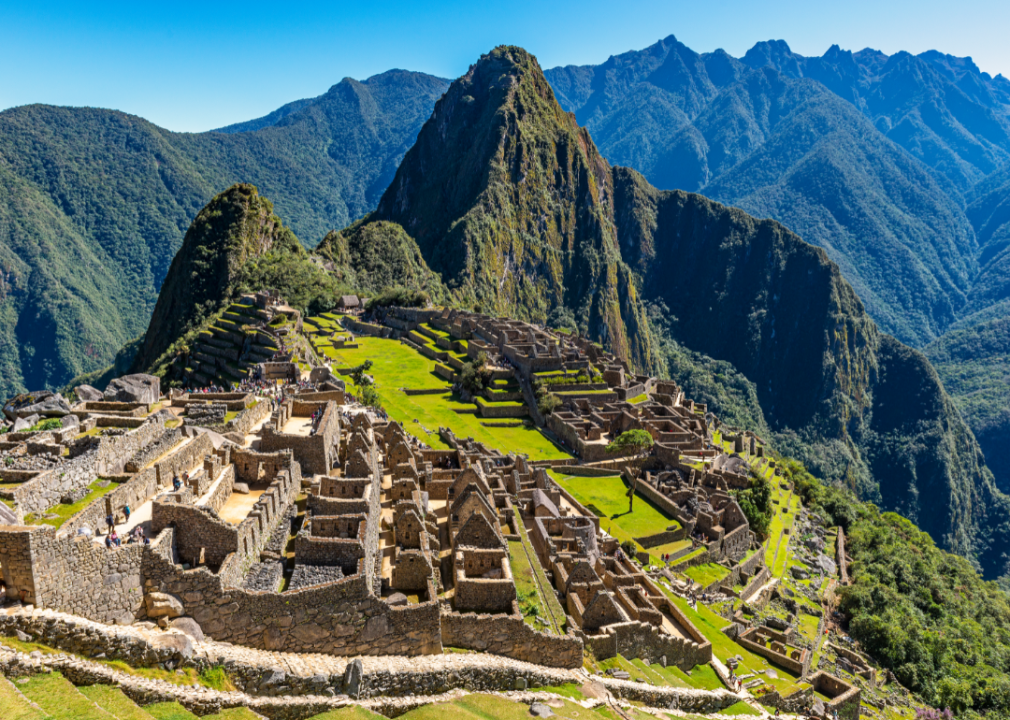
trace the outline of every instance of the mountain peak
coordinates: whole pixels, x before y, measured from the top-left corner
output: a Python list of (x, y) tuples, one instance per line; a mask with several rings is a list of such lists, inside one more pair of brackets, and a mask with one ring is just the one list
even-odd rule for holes
[(235, 282), (246, 263), (273, 250), (296, 253), (304, 252), (298, 240), (274, 213), (273, 204), (249, 184), (236, 184), (214, 197), (196, 216), (185, 236), (182, 246), (174, 258), (160, 293), (142, 346), (134, 362), (134, 367), (145, 369), (153, 365), (170, 344), (219, 308), (235, 291)]
[(560, 106), (535, 57), (522, 48), (501, 45), (485, 55), (448, 88), (405, 157), (369, 222), (388, 221), (400, 225), (417, 243), (425, 260), (462, 302), (493, 312), (544, 321), (552, 311), (571, 310), (590, 334), (608, 343), (618, 355), (646, 368), (652, 359), (641, 303), (633, 296), (631, 271), (620, 260), (612, 211), (613, 181), (609, 164), (601, 157), (588, 133)]

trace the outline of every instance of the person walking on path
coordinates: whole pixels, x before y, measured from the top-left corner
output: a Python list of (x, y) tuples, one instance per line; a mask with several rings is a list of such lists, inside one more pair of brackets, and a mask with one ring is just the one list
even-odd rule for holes
[(113, 514), (109, 513), (106, 517), (106, 524), (108, 527), (108, 532), (111, 533), (114, 531), (115, 525), (115, 519)]
[(130, 518), (131, 512), (130, 506), (128, 504), (124, 506), (125, 523), (126, 522), (128, 523)]

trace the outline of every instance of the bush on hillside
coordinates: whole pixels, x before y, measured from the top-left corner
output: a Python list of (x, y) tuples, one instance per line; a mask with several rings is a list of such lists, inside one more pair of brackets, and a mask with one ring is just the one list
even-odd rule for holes
[(413, 307), (424, 308), (430, 304), (430, 294), (424, 290), (411, 289), (399, 287), (386, 289), (376, 296), (369, 299), (366, 305), (366, 311), (381, 307)]

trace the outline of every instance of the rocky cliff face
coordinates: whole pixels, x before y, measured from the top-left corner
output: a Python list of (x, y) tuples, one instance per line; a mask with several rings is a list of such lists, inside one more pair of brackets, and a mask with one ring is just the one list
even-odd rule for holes
[(916, 522), (946, 548), (978, 559), (989, 577), (1005, 573), (1003, 550), (999, 548), (1010, 513), (1007, 497), (998, 492), (974, 437), (955, 408), (925, 356), (878, 330), (853, 290), (822, 249), (811, 246), (775, 221), (761, 220), (688, 192), (655, 190), (635, 171), (615, 168), (615, 213), (624, 259), (640, 273), (642, 294), (647, 301), (662, 301), (671, 312), (670, 333), (681, 344), (719, 360), (728, 361), (752, 381), (769, 427), (778, 435), (777, 444), (800, 457), (821, 475), (846, 484)]
[(142, 346), (133, 363), (136, 369), (148, 368), (183, 334), (197, 325), (233, 298), (237, 290), (236, 282), (249, 261), (272, 251), (304, 255), (304, 251), (295, 236), (274, 213), (272, 203), (260, 195), (254, 186), (239, 183), (218, 195), (197, 215), (186, 234), (182, 246), (173, 260), (160, 294)]

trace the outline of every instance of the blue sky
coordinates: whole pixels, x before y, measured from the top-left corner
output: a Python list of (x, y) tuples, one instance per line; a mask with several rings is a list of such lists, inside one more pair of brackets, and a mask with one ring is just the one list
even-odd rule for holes
[(721, 48), (738, 57), (758, 40), (785, 39), (796, 52), (820, 55), (833, 43), (854, 51), (868, 46), (888, 52), (936, 50), (973, 58), (983, 71), (1010, 76), (1010, 43), (1006, 42), (1010, 3), (1005, 0), (913, 1), (721, 0), (612, 1), (468, 2), (271, 2), (215, 3), (13, 2), (0, 0), (0, 108), (36, 103), (114, 108), (139, 115), (175, 131), (200, 131), (260, 116), (291, 100), (319, 95), (344, 77), (363, 78), (396, 67), (456, 78), (482, 53), (501, 43), (522, 45), (536, 55), (544, 68), (565, 64), (597, 64), (613, 54), (643, 48), (672, 33), (699, 53)]

